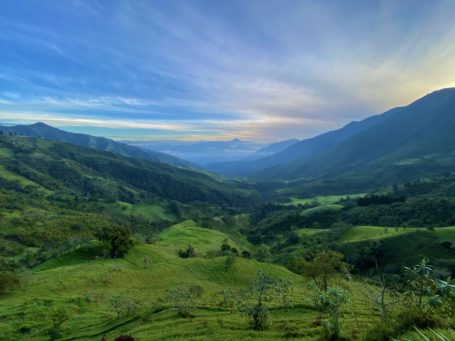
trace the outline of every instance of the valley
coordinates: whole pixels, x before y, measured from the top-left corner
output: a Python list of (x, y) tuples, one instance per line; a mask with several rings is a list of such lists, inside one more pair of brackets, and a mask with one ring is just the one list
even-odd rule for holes
[[(140, 340), (213, 340), (267, 340), (290, 339), (319, 340), (336, 334), (340, 340), (382, 340), (383, 335), (391, 335), (400, 340), (424, 337), (450, 340), (454, 334), (450, 324), (441, 322), (452, 296), (441, 296), (442, 306), (433, 308), (425, 323), (405, 320), (410, 313), (401, 305), (386, 307), (398, 322), (385, 325), (377, 302), (370, 299), (386, 288), (387, 300), (414, 303), (406, 276), (407, 267), (418, 266), (423, 259), (431, 264), (431, 281), (436, 282), (455, 275), (455, 176), (446, 169), (442, 172), (409, 173), (406, 181), (391, 175), (395, 182), (368, 183), (343, 177), (268, 182), (250, 178), (231, 178), (196, 169), (100, 149), (95, 145), (90, 148), (67, 142), (70, 135), (55, 134), (54, 128), (43, 127), (53, 134), (38, 137), (7, 131), (0, 136), (1, 267), (0, 332), (6, 339), (43, 340), (114, 340), (120, 335), (131, 335)], [(332, 257), (325, 260), (339, 265), (327, 269), (328, 288), (322, 289), (311, 265), (319, 257)], [(263, 281), (269, 300), (259, 306), (267, 310), (262, 321), (253, 312), (258, 281)], [(317, 303), (328, 293), (339, 296), (337, 317)], [(399, 162), (399, 167), (414, 167), (419, 161)], [(324, 325), (325, 321), (343, 324), (337, 329)], [(378, 281), (378, 274), (390, 284), (386, 287)], [(429, 305), (433, 296), (424, 298)], [(417, 307), (411, 314), (420, 314)], [(435, 286), (433, 294), (440, 295)]]

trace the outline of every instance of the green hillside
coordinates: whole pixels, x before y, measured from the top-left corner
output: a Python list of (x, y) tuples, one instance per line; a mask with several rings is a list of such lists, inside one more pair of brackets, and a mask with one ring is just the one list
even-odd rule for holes
[(162, 164), (124, 157), (114, 154), (47, 140), (13, 136), (0, 138), (0, 220), (2, 227), (0, 231), (1, 248), (0, 263), (6, 267), (38, 264), (54, 256), (89, 241), (97, 231), (107, 226), (127, 226), (141, 239), (150, 238), (162, 229), (186, 217), (211, 215), (227, 207), (234, 211), (241, 211), (257, 202), (259, 197), (255, 190), (217, 180), (207, 175)]
[[(7, 340), (114, 340), (121, 334), (133, 335), (137, 340), (230, 340), (329, 339), (326, 333), (336, 313), (340, 334), (338, 340), (383, 340), (380, 333), (397, 338), (433, 333), (430, 328), (449, 336), (453, 320), (442, 318), (451, 305), (447, 295), (439, 299), (444, 303), (426, 315), (413, 305), (415, 293), (407, 287), (409, 281), (404, 269), (427, 259), (434, 268), (433, 284), (455, 274), (455, 228), (451, 222), (455, 222), (454, 176), (450, 174), (382, 188), (368, 194), (339, 195), (287, 197), (272, 184), (251, 184), (239, 180), (233, 181), (164, 165), (46, 140), (9, 136), (0, 138), (0, 242), (0, 334)], [(272, 284), (265, 308), (271, 323), (260, 331), (254, 329), (251, 320), (257, 306), (251, 293), (258, 278)], [(380, 308), (370, 296), (382, 292), (377, 279), (376, 265), (387, 279), (386, 300), (399, 299), (402, 304), (386, 308), (397, 324), (391, 332), (381, 318)], [(341, 262), (329, 271), (327, 293), (322, 288), (319, 272), (336, 259)], [(333, 258), (317, 264), (317, 257), (327, 254)], [(433, 296), (425, 295), (424, 302), (432, 302)], [(330, 310), (326, 304), (336, 304), (336, 310)], [(292, 281), (292, 290), (288, 292), (288, 281)]]
[[(123, 333), (131, 334), (141, 340), (157, 339), (164, 340), (211, 340), (215, 337), (221, 340), (243, 339), (276, 340), (286, 336), (315, 340), (319, 339), (320, 331), (316, 323), (318, 313), (304, 300), (311, 292), (309, 281), (279, 266), (246, 259), (239, 258), (231, 269), (225, 270), (225, 257), (204, 258), (205, 252), (218, 250), (223, 240), (230, 237), (221, 233), (193, 226), (189, 223), (174, 226), (161, 234), (157, 245), (136, 245), (123, 260), (97, 259), (89, 249), (77, 250), (23, 274), (24, 286), (13, 293), (0, 298), (0, 332), (5, 339), (48, 340), (48, 330), (52, 327), (49, 317), (57, 308), (65, 309), (69, 317), (62, 325), (62, 340), (98, 340), (104, 335), (110, 340)], [(224, 289), (238, 289), (251, 284), (259, 268), (278, 278), (293, 280), (295, 287), (292, 296), (294, 307), (290, 309), (275, 308), (272, 312), (273, 325), (270, 330), (263, 332), (251, 332), (246, 318), (232, 309), (220, 306), (222, 299), (218, 294)], [(168, 289), (184, 284), (198, 284), (204, 291), (192, 318), (180, 318), (163, 300)], [(347, 333), (355, 333), (355, 323), (361, 323), (365, 328), (375, 317), (362, 307), (361, 297), (355, 296), (345, 312), (344, 321)], [(118, 294), (133, 298), (136, 306), (131, 314), (117, 318), (109, 301)], [(183, 260), (177, 256), (178, 245), (194, 244), (201, 256)], [(356, 284), (340, 280), (342, 285), (349, 289), (355, 295)], [(349, 311), (354, 307), (358, 308), (357, 322)], [(145, 266), (144, 259), (148, 260)]]
[(198, 166), (170, 155), (140, 148), (102, 137), (98, 137), (84, 134), (67, 132), (50, 126), (41, 122), (29, 125), (0, 126), (0, 135), (19, 135), (50, 140), (58, 142), (70, 143), (78, 146), (116, 153), (126, 157), (130, 157), (137, 158), (153, 162), (159, 162), (190, 169), (201, 170)]

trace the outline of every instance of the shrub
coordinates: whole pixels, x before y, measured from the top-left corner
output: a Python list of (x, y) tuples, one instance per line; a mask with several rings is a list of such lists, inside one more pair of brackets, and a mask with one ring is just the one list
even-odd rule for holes
[(133, 242), (131, 237), (131, 233), (129, 229), (120, 227), (111, 227), (109, 228), (105, 228), (101, 230), (97, 233), (97, 236), (100, 240), (108, 242), (110, 245), (110, 256), (113, 258), (120, 258), (125, 256), (129, 249), (133, 246)]
[(271, 258), (271, 254), (268, 246), (264, 244), (262, 244), (258, 246), (255, 251), (254, 256), (257, 260), (262, 261), (264, 262), (269, 260)]
[(365, 339), (372, 341), (387, 341), (393, 338), (396, 338), (415, 327), (424, 329), (433, 328), (441, 323), (432, 316), (421, 311), (422, 310), (411, 308), (413, 309), (408, 309), (401, 312), (392, 318), (382, 321), (367, 332)]
[(221, 251), (224, 252), (229, 251), (231, 250), (231, 246), (228, 243), (227, 239), (225, 240), (224, 240), (222, 245), (221, 246)]
[(247, 258), (247, 259), (251, 258), (251, 253), (249, 251), (245, 250), (243, 251), (242, 251), (241, 255), (243, 258)]
[(340, 340), (340, 336), (341, 326), (340, 327), (341, 310), (342, 306), (347, 303), (348, 299), (348, 295), (347, 291), (342, 288), (338, 287), (328, 287), (326, 291), (319, 290), (318, 294), (315, 298), (316, 307), (322, 312), (325, 318), (321, 323), (324, 329), (324, 333), (325, 339), (330, 340)]
[(235, 254), (231, 253), (227, 255), (225, 262), (225, 268), (226, 270), (230, 270), (234, 265), (236, 261), (237, 257)]
[(20, 286), (20, 282), (19, 278), (14, 272), (8, 271), (4, 271), (0, 272), (0, 295), (7, 293), (19, 287)]
[[(289, 296), (292, 290), (293, 285), (291, 281), (287, 281), (277, 278), (271, 276), (265, 272), (260, 270), (256, 279), (252, 286), (246, 290), (240, 293), (239, 298), (240, 304), (243, 305), (243, 311), (250, 319), (250, 325), (253, 330), (266, 330), (271, 324), (267, 305), (273, 301), (280, 301), (286, 307), (290, 306)], [(254, 300), (254, 303), (251, 307), (249, 302)]]
[(116, 337), (115, 341), (135, 341), (135, 338), (131, 336), (127, 335), (121, 335), (117, 337)]
[(132, 298), (127, 295), (116, 295), (111, 298), (110, 303), (114, 310), (115, 310), (117, 317), (119, 317), (123, 315), (128, 315), (135, 311), (137, 307), (136, 303)]
[(196, 253), (192, 245), (188, 245), (187, 249), (185, 250), (181, 250), (181, 248), (178, 252), (179, 257), (184, 258), (188, 258), (195, 257), (196, 255)]
[(194, 285), (175, 287), (168, 290), (167, 296), (167, 300), (171, 305), (171, 306), (177, 310), (179, 316), (184, 317), (191, 317), (191, 311), (196, 308), (196, 300), (202, 296), (204, 291), (202, 287), (198, 285)]

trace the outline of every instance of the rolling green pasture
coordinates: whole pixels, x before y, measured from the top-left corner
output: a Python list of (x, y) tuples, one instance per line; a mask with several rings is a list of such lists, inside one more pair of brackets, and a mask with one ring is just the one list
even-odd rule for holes
[(290, 202), (286, 205), (328, 205), (335, 204), (345, 199), (349, 198), (353, 198), (353, 199), (361, 197), (365, 195), (364, 193), (357, 193), (359, 194), (343, 195), (332, 195), (318, 196), (307, 198), (298, 198), (294, 197), (290, 198)]
[(150, 221), (158, 222), (163, 221), (175, 221), (176, 219), (173, 215), (166, 210), (165, 204), (153, 203), (144, 203), (132, 204), (124, 202), (119, 201), (114, 204), (109, 203), (101, 204), (105, 212), (109, 214), (134, 215), (141, 216), (145, 218)]
[[(97, 259), (96, 254), (101, 244), (95, 244), (72, 252), (42, 265), (23, 275), (24, 283), (23, 288), (0, 298), (0, 335), (6, 340), (49, 340), (48, 332), (51, 327), (50, 317), (55, 308), (62, 307), (67, 311), (69, 318), (61, 325), (62, 340), (100, 340), (104, 335), (109, 341), (121, 334), (130, 334), (141, 340), (276, 340), (286, 338), (320, 340), (320, 328), (318, 324), (318, 314), (305, 299), (313, 293), (309, 280), (293, 273), (279, 266), (247, 259), (239, 258), (231, 269), (225, 270), (225, 257), (203, 258), (204, 252), (219, 250), (221, 244), (228, 236), (218, 231), (203, 229), (190, 220), (172, 227), (161, 234), (158, 242), (153, 245), (136, 245), (124, 259)], [(260, 269), (280, 278), (292, 280), (296, 286), (292, 294), (293, 308), (285, 309), (276, 306), (272, 307), (271, 315), (273, 323), (270, 331), (256, 332), (249, 329), (248, 320), (237, 311), (220, 306), (221, 298), (217, 294), (225, 288), (238, 289), (250, 285)], [(347, 282), (340, 279), (339, 283), (348, 289), (353, 297), (343, 313), (343, 328), (347, 336), (353, 337), (362, 333), (378, 316), (358, 294), (356, 281)], [(203, 287), (204, 292), (191, 318), (181, 318), (164, 302), (168, 288), (195, 283)], [(132, 297), (137, 304), (137, 309), (127, 316), (117, 317), (109, 302), (116, 295)], [(201, 256), (183, 260), (177, 256), (177, 249), (191, 243)]]
[(449, 241), (455, 244), (455, 227), (444, 227), (434, 228), (434, 230), (430, 230), (423, 228), (407, 228), (399, 227), (401, 228), (372, 226), (355, 226), (350, 229), (344, 234), (340, 240), (341, 242), (346, 243), (370, 240), (374, 240), (386, 238), (395, 237), (412, 233), (425, 231), (430, 233), (434, 233), (440, 241)]

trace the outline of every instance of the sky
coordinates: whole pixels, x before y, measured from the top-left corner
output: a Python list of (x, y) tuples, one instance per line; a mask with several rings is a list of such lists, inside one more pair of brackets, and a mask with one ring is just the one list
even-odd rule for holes
[(151, 139), (222, 140), (237, 138), (264, 142), (295, 138), (307, 138), (397, 106), (405, 105), (434, 90), (455, 85), (455, 0), (354, 1), (256, 0), (65, 0), (2, 0), (0, 14), (0, 122), (8, 124), (42, 122), (69, 130), (122, 139), (145, 140)]

